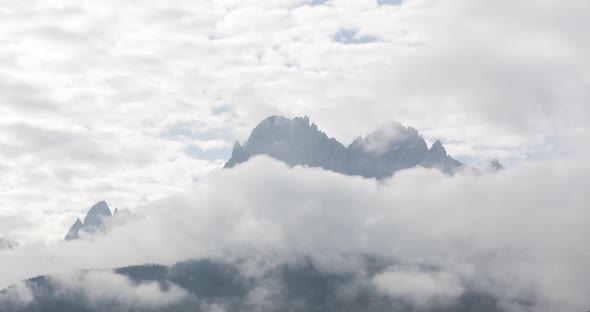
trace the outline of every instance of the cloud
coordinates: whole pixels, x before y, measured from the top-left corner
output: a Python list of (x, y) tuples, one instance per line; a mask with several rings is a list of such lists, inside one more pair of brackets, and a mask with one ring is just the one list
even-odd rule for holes
[(197, 141), (193, 142), (194, 145), (200, 149), (206, 151), (218, 149), (224, 149), (231, 148), (232, 144), (231, 142), (223, 140), (205, 140), (201, 141)]
[(32, 290), (22, 281), (20, 281), (15, 283), (6, 289), (0, 292), (0, 304), (4, 305), (8, 305), (18, 307), (25, 305), (33, 301), (33, 297)]
[(171, 285), (164, 291), (157, 282), (135, 283), (130, 280), (126, 277), (109, 271), (74, 271), (67, 273), (55, 274), (50, 277), (50, 282), (52, 286), (57, 288), (59, 296), (76, 296), (81, 295), (90, 306), (99, 307), (105, 303), (116, 302), (121, 309), (154, 308), (164, 307), (171, 304), (178, 302), (187, 297), (188, 293), (182, 288), (175, 285)]
[(408, 134), (406, 127), (398, 123), (392, 122), (381, 125), (374, 132), (366, 136), (365, 140), (359, 141), (365, 150), (369, 152), (377, 154), (381, 154), (388, 150), (391, 146), (393, 144), (404, 139)]
[[(590, 168), (582, 161), (571, 160), (567, 163), (543, 161), (529, 163), (496, 173), (477, 176), (465, 174), (448, 177), (435, 170), (415, 169), (400, 172), (385, 182), (341, 175), (314, 168), (290, 168), (279, 162), (263, 157), (258, 157), (233, 169), (216, 172), (199, 181), (189, 194), (176, 196), (155, 202), (140, 210), (144, 217), (131, 220), (124, 226), (116, 226), (106, 235), (69, 243), (26, 245), (0, 255), (0, 266), (6, 269), (0, 278), (0, 285), (5, 286), (24, 278), (47, 273), (96, 267), (113, 267), (142, 263), (171, 263), (190, 258), (220, 260), (226, 262), (246, 261), (242, 268), (244, 276), (254, 276), (276, 265), (311, 259), (318, 271), (370, 276), (379, 288), (389, 294), (407, 294), (418, 302), (426, 302), (433, 297), (452, 298), (461, 288), (493, 294), (506, 306), (515, 305), (517, 310), (522, 307), (519, 302), (533, 302), (537, 311), (552, 311), (559, 307), (570, 310), (582, 309), (587, 305), (588, 275), (588, 251), (583, 239), (588, 230), (585, 224), (587, 193), (585, 189)], [(370, 273), (361, 260), (368, 255), (384, 260), (397, 268)], [(405, 280), (400, 288), (388, 287), (393, 280)], [(433, 269), (416, 271), (416, 267)], [(265, 298), (262, 290), (258, 296)]]
[(373, 282), (376, 286), (379, 292), (388, 296), (404, 300), (409, 300), (420, 306), (431, 305), (443, 305), (447, 304), (451, 301), (458, 299), (460, 295), (464, 292), (464, 288), (460, 280), (454, 275), (444, 272), (426, 272), (414, 269), (407, 270), (394, 268), (394, 269), (379, 274), (373, 277)]

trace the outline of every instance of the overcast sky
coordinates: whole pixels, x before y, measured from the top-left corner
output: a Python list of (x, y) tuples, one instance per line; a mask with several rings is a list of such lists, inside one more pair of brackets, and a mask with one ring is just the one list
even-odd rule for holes
[(172, 194), (183, 193), (219, 169), (229, 157), (234, 140), (244, 141), (257, 123), (268, 115), (308, 116), (323, 130), (345, 144), (392, 119), (417, 128), (429, 143), (441, 138), (452, 157), (479, 166), (496, 157), (510, 166), (543, 160), (580, 158), (587, 155), (590, 126), (590, 42), (588, 38), (590, 3), (586, 0), (498, 0), (412, 0), (398, 1), (330, 0), (326, 1), (278, 0), (143, 1), (3, 0), (0, 4), (0, 235), (23, 243), (60, 240), (76, 217), (81, 217), (94, 202), (105, 199), (112, 207), (135, 209)]

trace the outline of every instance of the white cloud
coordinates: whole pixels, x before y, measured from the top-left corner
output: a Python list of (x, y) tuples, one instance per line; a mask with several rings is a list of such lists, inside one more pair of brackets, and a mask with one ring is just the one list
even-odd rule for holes
[(9, 305), (18, 307), (29, 303), (33, 301), (33, 297), (32, 290), (24, 283), (26, 282), (19, 281), (4, 290), (0, 295), (0, 304), (5, 306)]
[(89, 271), (85, 272), (77, 271), (66, 273), (55, 274), (50, 277), (51, 284), (58, 289), (58, 296), (69, 296), (73, 294), (81, 294), (88, 302), (92, 306), (98, 307), (106, 302), (117, 302), (121, 308), (129, 309), (144, 308), (154, 308), (163, 307), (179, 301), (187, 297), (188, 293), (183, 289), (176, 285), (172, 285), (166, 290), (162, 290), (160, 286), (157, 282), (151, 282), (136, 284), (124, 276), (108, 271)]
[(394, 269), (379, 274), (373, 277), (373, 282), (380, 293), (399, 299), (411, 301), (419, 306), (442, 305), (448, 304), (454, 300), (458, 299), (460, 295), (464, 292), (464, 288), (459, 279), (454, 275), (444, 272), (431, 272), (414, 269), (407, 270), (394, 268)]
[[(189, 258), (207, 258), (229, 260), (250, 259), (243, 274), (256, 274), (266, 266), (311, 257), (317, 269), (326, 272), (366, 274), (359, 257), (373, 255), (404, 267), (431, 267), (433, 272), (420, 271), (412, 280), (407, 270), (382, 272), (382, 284), (394, 278), (407, 278), (405, 293), (419, 293), (418, 283), (427, 283), (422, 297), (445, 296), (434, 290), (438, 284), (458, 291), (462, 287), (494, 294), (507, 305), (518, 304), (515, 299), (532, 300), (539, 311), (552, 311), (558, 308), (572, 310), (586, 308), (590, 277), (587, 268), (589, 254), (584, 239), (589, 233), (585, 223), (589, 169), (584, 161), (571, 160), (566, 163), (545, 161), (516, 166), (498, 173), (475, 176), (466, 174), (447, 177), (435, 170), (416, 169), (399, 172), (393, 179), (384, 182), (347, 176), (312, 168), (288, 168), (283, 164), (261, 156), (230, 170), (220, 170), (199, 181), (188, 195), (176, 196), (153, 203), (140, 211), (144, 216), (112, 229), (107, 235), (69, 243), (26, 245), (0, 255), (0, 266), (4, 268), (0, 281), (0, 287), (30, 276), (93, 267), (113, 267), (141, 263), (172, 263)], [(447, 297), (455, 292), (448, 290)]]
[(197, 141), (193, 141), (192, 145), (193, 144), (199, 148), (205, 151), (218, 149), (227, 148), (231, 148), (232, 144), (231, 142), (223, 140), (199, 140)]
[(405, 127), (398, 123), (387, 123), (380, 126), (374, 132), (367, 136), (362, 142), (363, 146), (366, 151), (377, 154), (380, 154), (386, 151), (397, 141), (402, 141), (406, 134), (404, 133)]

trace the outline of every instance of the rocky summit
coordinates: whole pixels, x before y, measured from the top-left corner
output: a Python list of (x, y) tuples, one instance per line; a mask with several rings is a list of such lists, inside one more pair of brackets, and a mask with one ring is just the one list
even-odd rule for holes
[(310, 122), (308, 117), (298, 117), (291, 119), (279, 116), (273, 116), (264, 120), (254, 128), (250, 136), (244, 144), (235, 143), (231, 157), (224, 167), (231, 168), (255, 155), (267, 155), (281, 161), (291, 166), (302, 165), (313, 167), (320, 167), (324, 169), (341, 173), (379, 179), (391, 176), (397, 171), (420, 166), (427, 168), (436, 168), (451, 175), (464, 165), (448, 155), (442, 143), (438, 140), (429, 148), (426, 142), (416, 129), (392, 122), (381, 126), (367, 136), (357, 138), (349, 146), (345, 146), (333, 138), (329, 137), (314, 124)]
[(112, 216), (111, 210), (105, 201), (100, 201), (91, 207), (86, 216), (83, 223), (80, 219), (77, 219), (68, 232), (64, 239), (67, 240), (71, 240), (78, 239), (81, 231), (91, 233), (103, 230), (105, 226), (104, 223), (106, 219)]

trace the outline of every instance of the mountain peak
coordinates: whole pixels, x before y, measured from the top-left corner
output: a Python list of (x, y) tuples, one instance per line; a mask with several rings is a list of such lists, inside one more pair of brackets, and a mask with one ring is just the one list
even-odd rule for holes
[(232, 152), (232, 157), (224, 166), (224, 168), (229, 168), (233, 167), (237, 164), (248, 160), (250, 156), (248, 154), (240, 144), (239, 141), (235, 141)]
[(78, 217), (75, 222), (70, 228), (64, 239), (67, 240), (71, 240), (78, 239), (79, 237), (79, 231), (83, 229), (84, 228), (84, 224), (82, 222)]
[(299, 117), (295, 117), (292, 119), (290, 119), (286, 117), (278, 115), (275, 115), (268, 117), (261, 122), (259, 123), (261, 124), (265, 124), (267, 123), (280, 125), (295, 124), (305, 125), (309, 126), (310, 125), (310, 121), (308, 116)]
[(98, 226), (102, 225), (102, 220), (103, 218), (112, 216), (111, 210), (105, 201), (100, 201), (92, 206), (84, 219), (84, 226)]
[(246, 161), (252, 156), (263, 154), (282, 161), (291, 166), (303, 165), (320, 168), (345, 174), (376, 178), (382, 178), (390, 176), (396, 171), (417, 166), (438, 168), (450, 174), (463, 165), (449, 156), (439, 140), (429, 150), (425, 141), (416, 129), (411, 127), (406, 127), (397, 122), (385, 123), (364, 138), (360, 137), (346, 147), (333, 138), (330, 138), (309, 120), (307, 116), (290, 119), (282, 116), (271, 116), (260, 122), (252, 131), (251, 135), (242, 146), (236, 141), (231, 158), (224, 167), (229, 168)]
[[(273, 135), (277, 130), (280, 134), (291, 133), (295, 133), (308, 130), (312, 127), (307, 116), (303, 117), (296, 117), (292, 119), (287, 118), (282, 116), (272, 116), (265, 119), (258, 124), (253, 130), (249, 140), (246, 142), (249, 142), (260, 137), (265, 138)], [(317, 126), (316, 129), (317, 132)]]
[(85, 217), (83, 222), (78, 218), (69, 230), (64, 239), (68, 240), (79, 239), (79, 231), (94, 232), (104, 229), (104, 220), (112, 216), (111, 210), (108, 205), (105, 201), (99, 201), (91, 207)]
[(446, 149), (445, 149), (440, 140), (437, 139), (433, 144), (429, 150), (431, 154), (441, 157), (446, 157), (447, 155)]
[(252, 156), (263, 154), (280, 160), (292, 166), (297, 165), (306, 165), (326, 168), (330, 170), (336, 170), (342, 166), (344, 159), (335, 160), (330, 157), (335, 154), (343, 154), (346, 148), (333, 138), (329, 138), (324, 132), (320, 131), (315, 124), (310, 124), (309, 117), (296, 117), (292, 119), (280, 116), (272, 116), (263, 120), (253, 129), (249, 138), (243, 145), (235, 144), (232, 156), (224, 167), (229, 168), (246, 161)]

